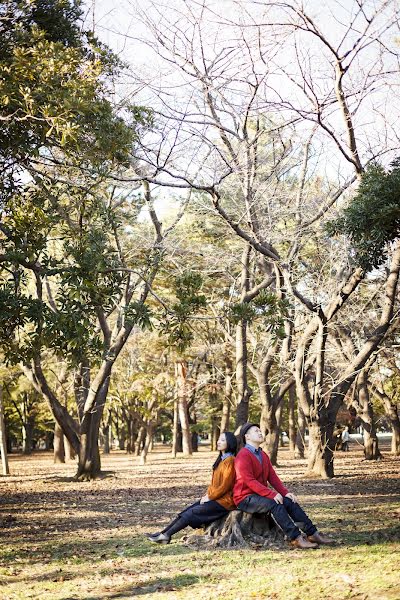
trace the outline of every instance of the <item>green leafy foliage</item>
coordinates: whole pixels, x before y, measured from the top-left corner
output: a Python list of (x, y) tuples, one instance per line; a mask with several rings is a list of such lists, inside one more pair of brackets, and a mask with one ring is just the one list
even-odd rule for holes
[(400, 235), (400, 159), (396, 159), (387, 172), (378, 164), (371, 165), (362, 176), (358, 190), (348, 207), (344, 209), (341, 216), (327, 224), (327, 230), (330, 236), (342, 234), (349, 236), (353, 246), (355, 262), (366, 271), (377, 267), (385, 261), (387, 254), (387, 245)]
[(3, 22), (4, 34), (0, 42), (1, 55), (5, 56), (15, 42), (15, 40), (20, 41), (31, 32), (33, 28), (37, 27), (45, 33), (46, 39), (53, 42), (59, 42), (66, 46), (79, 46), (81, 42), (80, 19), (83, 13), (80, 1), (60, 0), (5, 0), (0, 7), (0, 16)]
[(178, 300), (171, 306), (171, 312), (164, 314), (160, 327), (161, 332), (167, 335), (169, 345), (175, 347), (179, 352), (183, 352), (193, 339), (193, 331), (190, 325), (190, 318), (197, 313), (203, 308), (205, 308), (207, 303), (205, 295), (200, 293), (202, 286), (202, 279), (201, 274), (187, 271), (173, 280), (173, 290)]
[[(96, 363), (102, 356), (102, 344), (97, 327), (97, 309), (110, 312), (117, 302), (126, 276), (119, 271), (120, 262), (117, 251), (111, 241), (112, 227), (118, 227), (117, 221), (113, 219), (101, 200), (101, 196), (88, 198), (84, 191), (69, 186), (69, 196), (63, 186), (49, 193), (43, 181), (41, 187), (27, 186), (21, 194), (15, 194), (7, 205), (4, 218), (5, 235), (2, 240), (3, 252), (3, 292), (0, 296), (0, 303), (3, 317), (8, 325), (5, 330), (9, 333), (3, 340), (7, 361), (16, 362), (22, 358), (28, 360), (46, 347), (76, 363), (86, 356)], [(32, 272), (37, 273), (41, 282), (39, 288), (43, 288), (43, 277), (51, 278), (55, 306), (50, 307), (45, 296), (41, 299), (32, 300), (31, 293), (36, 285), (32, 279)], [(59, 219), (65, 208), (69, 213), (68, 220)]]
[(143, 329), (147, 329), (151, 330), (153, 328), (151, 319), (152, 313), (150, 309), (146, 305), (141, 302), (132, 301), (129, 305), (124, 311), (125, 321), (128, 325), (136, 325)]
[[(2, 197), (0, 231), (1, 252), (0, 301), (1, 344), (8, 362), (28, 361), (46, 348), (76, 364), (85, 356), (93, 364), (100, 360), (104, 349), (98, 326), (98, 310), (110, 315), (118, 303), (127, 275), (121, 273), (121, 259), (113, 235), (123, 226), (107, 203), (108, 191), (104, 180), (111, 170), (129, 165), (138, 126), (145, 127), (151, 114), (145, 107), (125, 106), (119, 113), (110, 100), (109, 87), (123, 66), (117, 57), (90, 33), (83, 31), (81, 3), (74, 0), (6, 0), (0, 7), (0, 107), (3, 116), (0, 125), (0, 192)], [(139, 306), (131, 306), (130, 318), (141, 325), (148, 319)], [(49, 301), (47, 284), (55, 296)]]
[[(41, 301), (33, 298), (29, 295), (26, 296), (19, 293), (11, 281), (4, 281), (0, 286), (0, 342), (4, 355), (6, 363), (13, 364), (31, 359), (38, 348), (38, 328), (42, 325), (45, 307)], [(25, 329), (25, 334), (21, 334), (23, 329)], [(18, 335), (14, 335), (16, 331)]]
[(286, 300), (278, 298), (275, 294), (263, 290), (250, 302), (241, 302), (233, 304), (227, 309), (227, 316), (230, 321), (236, 325), (244, 320), (250, 323), (252, 323), (258, 320), (262, 320), (265, 330), (271, 332), (273, 335), (283, 339), (285, 336), (283, 325), (285, 316), (287, 315), (288, 304)]
[(8, 0), (0, 5), (0, 108), (2, 115), (0, 126), (0, 169), (2, 173), (0, 188), (4, 201), (17, 189), (23, 187), (23, 173), (35, 171), (37, 160), (64, 162), (68, 157), (68, 163), (103, 176), (116, 164), (129, 165), (133, 145), (137, 137), (137, 128), (146, 126), (150, 119), (150, 111), (144, 107), (128, 105), (116, 110), (109, 98), (109, 85), (118, 74), (123, 66), (117, 57), (89, 33), (82, 29), (80, 2), (65, 0)]

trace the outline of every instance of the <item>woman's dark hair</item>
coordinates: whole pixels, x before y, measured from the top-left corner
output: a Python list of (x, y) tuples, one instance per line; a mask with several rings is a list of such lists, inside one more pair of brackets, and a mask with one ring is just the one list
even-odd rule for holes
[[(229, 452), (233, 454), (234, 455), (236, 455), (237, 449), (237, 439), (235, 435), (231, 432), (226, 431), (222, 432), (222, 433), (226, 436), (227, 447), (225, 451), (223, 452)], [(214, 471), (218, 466), (220, 463), (222, 459), (222, 452), (220, 451), (218, 456), (212, 467)]]

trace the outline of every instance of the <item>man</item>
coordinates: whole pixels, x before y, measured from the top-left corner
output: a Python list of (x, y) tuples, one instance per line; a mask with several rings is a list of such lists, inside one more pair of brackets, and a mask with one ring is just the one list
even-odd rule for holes
[(350, 439), (349, 428), (350, 427), (346, 426), (342, 433), (341, 437), (342, 441), (342, 451), (349, 451), (349, 441)]
[[(298, 503), (296, 496), (285, 487), (275, 472), (268, 456), (259, 446), (265, 440), (258, 425), (247, 423), (241, 427), (241, 435), (244, 446), (237, 455), (235, 462), (236, 480), (233, 491), (234, 502), (239, 510), (250, 513), (270, 513), (287, 536), (294, 547), (302, 549), (317, 548), (319, 544), (332, 544), (333, 540), (320, 533)], [(304, 523), (304, 536), (296, 525), (294, 521)], [(273, 490), (268, 487), (268, 483), (275, 489)]]

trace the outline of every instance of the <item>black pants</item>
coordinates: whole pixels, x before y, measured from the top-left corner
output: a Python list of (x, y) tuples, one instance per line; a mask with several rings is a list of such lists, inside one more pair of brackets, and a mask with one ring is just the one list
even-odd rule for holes
[(212, 522), (217, 520), (226, 515), (229, 511), (217, 502), (212, 500), (202, 504), (198, 501), (185, 509), (178, 515), (188, 523), (185, 525), (194, 528), (199, 528)]
[(256, 494), (252, 494), (244, 499), (238, 506), (239, 510), (250, 513), (270, 513), (287, 536), (292, 540), (296, 539), (301, 533), (300, 529), (295, 525), (294, 521), (304, 523), (304, 533), (311, 536), (317, 529), (299, 504), (294, 502), (288, 498), (283, 498), (283, 504), (278, 504), (273, 500)]

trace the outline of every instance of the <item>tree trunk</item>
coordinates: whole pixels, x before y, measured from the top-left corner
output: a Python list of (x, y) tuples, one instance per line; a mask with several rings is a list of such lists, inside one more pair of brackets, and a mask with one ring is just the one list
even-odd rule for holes
[(6, 433), (4, 417), (3, 398), (3, 387), (1, 382), (0, 385), (0, 448), (2, 464), (2, 472), (4, 476), (9, 475), (9, 469), (7, 451)]
[(61, 428), (56, 421), (54, 429), (54, 463), (65, 463), (65, 458), (64, 437), (63, 432)]
[(378, 439), (376, 435), (376, 430), (373, 426), (370, 432), (366, 429), (363, 431), (364, 449), (365, 460), (379, 460), (383, 457), (379, 449)]
[(277, 419), (277, 405), (272, 401), (268, 379), (270, 369), (272, 362), (267, 358), (259, 368), (257, 378), (262, 409), (261, 408), (260, 428), (266, 440), (265, 446), (268, 454), (273, 465), (277, 465), (277, 458), (279, 443), (279, 425)]
[(294, 455), (295, 459), (304, 459), (305, 455), (305, 441), (306, 423), (306, 419), (303, 411), (300, 405), (298, 406), (297, 430)]
[(176, 444), (176, 451), (179, 453), (183, 452), (183, 444), (182, 429), (180, 423), (178, 423), (177, 439)]
[(101, 471), (101, 464), (99, 448), (99, 431), (105, 405), (109, 386), (109, 379), (108, 377), (98, 391), (94, 404), (90, 410), (84, 413), (80, 426), (80, 447), (77, 474), (76, 479), (80, 481), (92, 480), (99, 476)]
[(52, 436), (51, 432), (46, 432), (45, 437), (45, 450), (48, 451), (51, 449), (52, 445)]
[(134, 454), (135, 452), (138, 434), (138, 432), (136, 428), (132, 422), (129, 435), (129, 450), (131, 454)]
[(118, 444), (119, 450), (125, 450), (126, 434), (125, 427), (121, 427), (121, 428), (118, 439)]
[(140, 456), (142, 450), (144, 445), (146, 433), (146, 428), (142, 425), (139, 429), (137, 439), (136, 447), (135, 452), (135, 456)]
[(194, 452), (198, 452), (198, 434), (196, 430), (197, 420), (197, 415), (195, 410), (193, 409), (192, 413), (189, 412), (189, 421), (191, 428), (191, 437), (192, 451)]
[(186, 380), (187, 372), (187, 366), (185, 361), (178, 361), (176, 364), (176, 370), (178, 389), (178, 408), (179, 420), (182, 430), (182, 439), (183, 455), (188, 456), (192, 454), (191, 437), (188, 409), (187, 396), (187, 384)]
[(230, 410), (232, 398), (232, 361), (228, 353), (229, 351), (227, 348), (225, 356), (225, 388), (223, 401), (222, 408), (222, 415), (220, 429), (222, 432), (229, 431), (230, 423)]
[(386, 416), (390, 423), (391, 424), (392, 434), (391, 453), (396, 456), (400, 456), (400, 423), (399, 410), (397, 404), (390, 399), (385, 393), (380, 394), (380, 396), (383, 401)]
[(72, 446), (66, 437), (65, 435), (64, 438), (65, 461), (70, 461), (75, 459), (76, 458), (76, 454)]
[(333, 461), (334, 455), (334, 446), (333, 433), (335, 424), (335, 420), (332, 421), (327, 414), (321, 411), (319, 421), (315, 420), (311, 422), (309, 430), (309, 451), (307, 471), (307, 475), (318, 477), (325, 479), (334, 477)]
[(356, 409), (359, 417), (360, 417), (364, 432), (363, 434), (364, 442), (364, 454), (366, 460), (377, 460), (383, 458), (379, 449), (378, 439), (376, 432), (376, 427), (372, 403), (370, 397), (368, 385), (368, 373), (364, 368), (358, 376), (356, 388), (358, 401), (356, 405)]
[(174, 404), (173, 420), (172, 443), (172, 447), (171, 452), (174, 459), (177, 455), (178, 449), (179, 420), (178, 405), (178, 401), (175, 397)]
[(104, 437), (104, 441), (103, 454), (109, 454), (110, 452), (110, 425), (108, 424), (102, 428), (102, 432)]
[(391, 453), (396, 456), (400, 456), (400, 423), (398, 418), (396, 423), (393, 422), (391, 423), (392, 427), (392, 434)]
[(283, 413), (283, 398), (276, 410), (276, 415), (278, 431), (278, 445), (276, 449), (276, 453), (278, 453), (278, 448), (284, 446), (281, 426)]
[(198, 452), (198, 433), (195, 431), (193, 431), (192, 434), (192, 451), (194, 452)]
[(218, 419), (216, 415), (211, 416), (211, 427), (210, 446), (210, 450), (214, 452), (215, 451), (217, 450), (217, 443), (220, 433), (220, 429), (218, 423)]
[(88, 413), (85, 417), (84, 425), (81, 429), (81, 447), (79, 457), (78, 468), (76, 478), (80, 481), (86, 481), (94, 479), (99, 476), (101, 469), (100, 455), (99, 451), (98, 440), (99, 429), (101, 417), (98, 413), (101, 409), (97, 407), (97, 412)]
[(266, 436), (265, 449), (270, 458), (272, 464), (275, 466), (277, 465), (277, 459), (279, 443), (279, 429), (277, 421), (277, 416), (274, 410), (266, 411), (265, 407), (263, 407), (260, 422), (260, 428), (264, 435), (268, 429), (268, 433)]
[(243, 320), (236, 326), (236, 377), (237, 399), (236, 414), (235, 429), (236, 429), (248, 421), (249, 407), (249, 401), (252, 394), (252, 391), (248, 384), (247, 363), (248, 359), (247, 354), (247, 322)]
[(29, 419), (22, 424), (22, 451), (24, 455), (28, 455), (32, 454), (33, 444), (34, 420)]
[[(237, 399), (235, 430), (248, 421), (249, 407), (249, 401), (252, 394), (252, 391), (248, 384), (248, 363), (247, 340), (247, 321), (243, 319), (236, 325), (236, 377)], [(247, 244), (243, 251), (242, 258), (241, 283), (241, 301), (244, 302), (249, 288), (249, 266), (251, 247)]]
[(145, 442), (141, 453), (140, 462), (141, 465), (145, 465), (146, 463), (148, 453), (150, 450), (152, 440), (154, 431), (154, 423), (151, 422), (147, 424)]
[(294, 386), (289, 388), (288, 397), (288, 428), (289, 446), (290, 452), (293, 458), (296, 458), (296, 431), (295, 412), (296, 396), (296, 392)]

